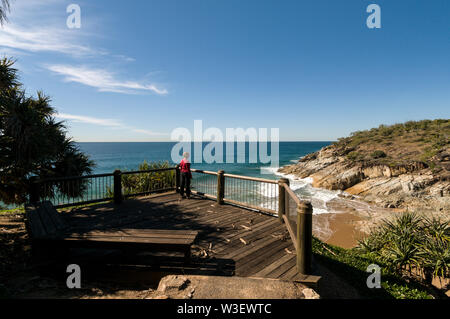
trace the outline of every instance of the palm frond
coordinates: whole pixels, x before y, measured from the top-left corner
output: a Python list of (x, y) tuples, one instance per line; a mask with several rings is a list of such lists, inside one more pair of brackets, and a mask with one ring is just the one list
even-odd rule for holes
[(7, 16), (7, 12), (10, 12), (10, 7), (9, 0), (1, 0), (0, 11), (0, 25), (4, 26), (3, 25), (4, 23), (8, 21)]

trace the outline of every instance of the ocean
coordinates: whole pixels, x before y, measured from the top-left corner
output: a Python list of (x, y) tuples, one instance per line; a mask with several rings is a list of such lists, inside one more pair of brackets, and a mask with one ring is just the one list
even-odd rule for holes
[[(94, 173), (98, 174), (105, 173), (112, 173), (115, 169), (126, 170), (137, 170), (140, 164), (144, 161), (150, 162), (167, 161), (172, 164), (175, 165), (171, 158), (171, 153), (173, 146), (177, 143), (171, 142), (154, 142), (144, 143), (122, 142), (92, 142), (88, 143), (77, 143), (81, 151), (85, 152), (95, 164)], [(310, 153), (317, 151), (332, 143), (330, 142), (279, 142), (279, 165), (276, 167), (268, 167), (269, 164), (253, 163), (249, 163), (248, 151), (249, 149), (249, 142), (245, 143), (246, 154), (245, 163), (212, 163), (192, 163), (190, 167), (198, 169), (213, 171), (223, 170), (227, 173), (241, 175), (271, 179), (278, 179), (283, 175), (276, 172), (278, 168), (287, 165), (295, 163), (300, 158)], [(328, 213), (327, 202), (337, 196), (338, 192), (314, 188), (311, 185), (311, 180), (305, 179), (299, 179), (293, 176), (284, 176), (290, 179), (290, 183), (291, 187), (300, 198), (312, 201), (314, 209), (314, 214)], [(195, 157), (194, 146), (191, 147), (191, 158)], [(225, 154), (226, 148), (224, 144), (223, 160), (225, 162)], [(235, 150), (234, 155), (236, 160), (237, 152), (237, 148), (235, 144)], [(271, 151), (269, 144), (268, 151), (269, 156)], [(204, 142), (203, 147), (208, 144)]]
[[(117, 142), (91, 142), (87, 143), (77, 143), (81, 151), (87, 154), (95, 164), (94, 173), (98, 174), (107, 173), (112, 173), (115, 169), (126, 170), (137, 170), (139, 165), (145, 160), (149, 162), (167, 161), (174, 165), (176, 164), (171, 159), (171, 153), (173, 146), (177, 143), (171, 142), (151, 142), (147, 143)], [(253, 163), (249, 163), (248, 153), (249, 147), (248, 141), (245, 145), (246, 152), (245, 163), (236, 163), (237, 151), (236, 142), (234, 154), (235, 159), (233, 164), (226, 163), (215, 163), (209, 164), (204, 162), (200, 163), (196, 163), (192, 160), (195, 156), (194, 146), (191, 147), (191, 156), (192, 168), (213, 171), (223, 170), (227, 173), (257, 177), (270, 178), (276, 178), (276, 174), (271, 174), (267, 171), (261, 172), (261, 168), (266, 167), (271, 164)], [(279, 167), (295, 163), (299, 158), (316, 151), (332, 142), (279, 142)], [(224, 153), (223, 158), (225, 162), (226, 145), (223, 146)], [(203, 142), (202, 150), (208, 144)], [(269, 143), (268, 148), (269, 156), (271, 151)]]

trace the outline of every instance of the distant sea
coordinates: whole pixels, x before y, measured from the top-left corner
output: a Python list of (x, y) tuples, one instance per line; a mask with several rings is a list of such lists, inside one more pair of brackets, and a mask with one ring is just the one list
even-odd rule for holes
[[(81, 150), (88, 155), (95, 164), (94, 173), (112, 173), (115, 169), (128, 170), (137, 170), (140, 164), (145, 160), (148, 162), (162, 162), (167, 161), (173, 165), (178, 164), (171, 161), (171, 153), (173, 146), (177, 143), (171, 142), (155, 142), (143, 143), (121, 142), (111, 142), (107, 143), (101, 142), (77, 143)], [(249, 163), (248, 153), (249, 143), (245, 144), (246, 154), (245, 163), (236, 163), (232, 164), (222, 163), (217, 163), (209, 164), (204, 162), (200, 163), (193, 163), (190, 167), (204, 170), (217, 171), (222, 169), (229, 173), (256, 177), (275, 178), (276, 174), (269, 174), (267, 170), (262, 175), (261, 168), (271, 164), (253, 163)], [(280, 142), (279, 147), (279, 167), (294, 163), (300, 158), (310, 153), (317, 151), (323, 147), (328, 145), (332, 142)], [(191, 163), (195, 155), (193, 144), (191, 150)], [(235, 143), (234, 152), (236, 158), (237, 153), (237, 145)], [(225, 155), (226, 147), (224, 143), (223, 150), (225, 163)], [(271, 152), (269, 144), (269, 157)], [(204, 143), (202, 147), (209, 143)]]
[[(86, 153), (95, 164), (94, 173), (112, 173), (115, 169), (126, 170), (137, 170), (139, 166), (144, 160), (148, 162), (168, 161), (171, 164), (176, 165), (171, 159), (171, 153), (173, 146), (177, 143), (171, 142), (154, 142), (144, 143), (122, 142), (91, 142), (87, 143), (78, 143), (80, 150)], [(266, 167), (271, 164), (249, 163), (248, 153), (249, 143), (245, 144), (246, 152), (246, 159), (245, 163), (236, 163), (231, 164), (223, 163), (217, 163), (209, 164), (204, 162), (200, 163), (192, 163), (190, 167), (198, 169), (213, 171), (223, 170), (227, 173), (270, 179), (279, 179), (282, 175), (277, 172), (278, 168), (287, 165), (295, 163), (302, 157), (310, 153), (317, 151), (326, 146), (331, 144), (331, 142), (279, 142), (279, 167)], [(290, 183), (291, 187), (300, 198), (311, 200), (313, 205), (315, 214), (326, 213), (330, 211), (327, 208), (327, 202), (337, 196), (338, 192), (331, 191), (313, 188), (309, 179), (299, 179), (292, 176), (284, 176), (290, 179)], [(193, 144), (191, 150), (191, 162), (195, 155)], [(225, 154), (226, 148), (224, 144), (223, 149), (225, 163)], [(237, 154), (237, 145), (235, 145), (235, 157)], [(271, 151), (269, 146), (268, 154), (270, 157)], [(203, 147), (208, 144), (204, 143)]]

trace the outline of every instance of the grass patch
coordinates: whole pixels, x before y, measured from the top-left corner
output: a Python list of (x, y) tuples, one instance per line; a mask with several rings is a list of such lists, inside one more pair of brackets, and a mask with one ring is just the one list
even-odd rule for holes
[(8, 215), (23, 214), (25, 213), (25, 209), (22, 207), (18, 208), (10, 209), (4, 209), (0, 210), (0, 216), (4, 215)]

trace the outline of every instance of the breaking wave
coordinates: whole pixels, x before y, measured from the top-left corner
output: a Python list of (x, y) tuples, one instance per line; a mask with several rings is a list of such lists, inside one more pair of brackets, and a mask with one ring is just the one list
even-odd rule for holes
[[(282, 177), (289, 179), (291, 189), (296, 193), (299, 198), (303, 200), (310, 200), (313, 207), (313, 214), (333, 213), (327, 206), (327, 203), (332, 200), (337, 198), (342, 191), (334, 191), (323, 189), (316, 188), (312, 186), (313, 181), (310, 177), (301, 179), (292, 174), (285, 174), (278, 172), (279, 168), (271, 167), (260, 168), (265, 171), (266, 175), (269, 172), (274, 175)], [(262, 187), (266, 186), (265, 183)]]

